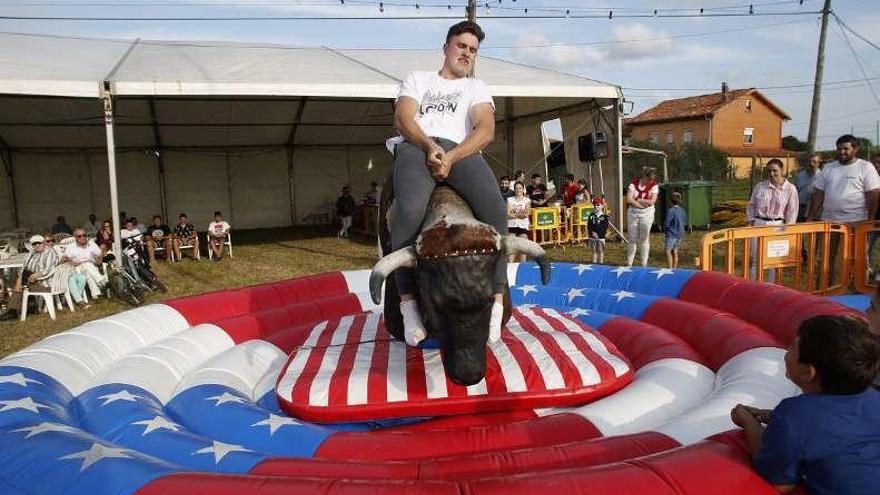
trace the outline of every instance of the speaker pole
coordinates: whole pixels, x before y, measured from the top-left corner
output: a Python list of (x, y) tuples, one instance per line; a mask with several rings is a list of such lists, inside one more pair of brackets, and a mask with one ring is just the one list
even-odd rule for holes
[(601, 193), (603, 196), (605, 195), (604, 182), (602, 163), (601, 159), (598, 160), (599, 177)]

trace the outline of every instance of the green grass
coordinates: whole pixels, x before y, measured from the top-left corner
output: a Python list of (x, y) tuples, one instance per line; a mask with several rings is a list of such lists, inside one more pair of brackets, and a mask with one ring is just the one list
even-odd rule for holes
[[(371, 268), (377, 259), (376, 238), (366, 236), (357, 236), (351, 240), (337, 239), (331, 231), (314, 228), (276, 229), (245, 231), (238, 232), (235, 237), (234, 258), (226, 258), (218, 262), (210, 262), (204, 257), (197, 263), (188, 258), (176, 263), (157, 262), (154, 266), (157, 273), (170, 289), (167, 294), (152, 294), (147, 297), (147, 303), (155, 303), (171, 298), (292, 278), (329, 271)], [(72, 313), (66, 310), (58, 313), (57, 320), (53, 321), (44, 313), (29, 315), (25, 322), (13, 321), (0, 322), (0, 357), (22, 349), (46, 337), (93, 320), (131, 308), (117, 300), (103, 297), (93, 302), (90, 308)], [(590, 250), (582, 246), (568, 246), (564, 249), (560, 247), (546, 247), (552, 261), (590, 262)], [(685, 238), (681, 254), (681, 266), (690, 268), (698, 252), (701, 233), (695, 233)], [(666, 266), (662, 234), (652, 234), (650, 265)], [(605, 264), (622, 264), (625, 260), (625, 244), (608, 241)]]

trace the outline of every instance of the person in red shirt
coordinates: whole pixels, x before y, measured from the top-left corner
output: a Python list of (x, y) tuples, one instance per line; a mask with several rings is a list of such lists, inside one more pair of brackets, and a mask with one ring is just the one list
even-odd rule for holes
[(563, 202), (566, 207), (570, 207), (574, 204), (575, 200), (575, 196), (578, 192), (579, 188), (577, 183), (573, 174), (567, 174), (564, 178), (565, 181), (563, 187)]

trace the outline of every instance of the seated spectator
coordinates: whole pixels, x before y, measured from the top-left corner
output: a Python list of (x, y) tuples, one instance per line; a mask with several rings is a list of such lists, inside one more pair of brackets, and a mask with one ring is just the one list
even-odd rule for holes
[(224, 245), (227, 241), (230, 229), (230, 224), (223, 220), (222, 215), (220, 211), (214, 211), (214, 220), (208, 226), (209, 247), (212, 251), (214, 260), (218, 261), (222, 258)]
[[(53, 249), (59, 257), (59, 259), (63, 256), (64, 252), (63, 248), (56, 241), (55, 236), (49, 231), (44, 231), (42, 235), (45, 238), (44, 242), (47, 248)], [(60, 237), (66, 238), (71, 237), (61, 233)]]
[(511, 186), (509, 176), (502, 176), (499, 181), (500, 191), (503, 200), (507, 201), (506, 200), (516, 194)]
[(540, 174), (534, 173), (531, 178), (531, 184), (526, 189), (526, 193), (530, 199), (532, 208), (546, 207), (548, 199), (547, 194), (547, 187), (542, 182), (542, 178)]
[(131, 218), (124, 221), (123, 227), (120, 231), (120, 238), (124, 240), (131, 240), (141, 242), (139, 241), (143, 240), (138, 238), (142, 236), (142, 232), (136, 228), (136, 218)]
[(565, 207), (571, 207), (575, 202), (575, 197), (579, 190), (579, 187), (573, 174), (566, 174), (564, 178), (564, 183), (562, 187), (563, 203)]
[(112, 223), (109, 219), (103, 222), (101, 229), (96, 233), (95, 242), (100, 249), (102, 258), (111, 250), (114, 240), (114, 236)]
[(64, 216), (58, 216), (56, 220), (56, 224), (51, 227), (52, 234), (57, 234), (64, 233), (69, 235), (73, 235), (73, 229), (67, 224)]
[(134, 226), (134, 229), (138, 230), (141, 234), (142, 234), (146, 233), (147, 229), (146, 225), (143, 224), (138, 221), (137, 217), (131, 217), (131, 220)]
[(32, 292), (46, 292), (50, 290), (50, 280), (37, 280), (45, 277), (59, 264), (59, 258), (54, 249), (48, 247), (45, 243), (45, 238), (41, 235), (34, 235), (29, 240), (32, 250), (26, 259), (20, 275), (14, 283), (7, 311), (1, 316), (0, 320), (11, 320), (17, 318), (22, 309), (24, 286)]
[[(529, 198), (525, 196), (525, 186), (520, 182), (516, 182), (514, 189), (514, 196), (507, 198), (506, 202), (507, 204), (508, 230), (510, 235), (519, 237), (528, 238), (530, 227), (530, 222), (529, 218), (530, 212), (530, 202)], [(509, 262), (518, 261), (523, 262), (527, 259), (525, 255), (520, 255), (518, 260), (514, 255), (509, 255)]]
[(101, 224), (97, 222), (96, 215), (93, 213), (88, 216), (88, 221), (86, 222), (84, 227), (87, 235), (90, 239), (94, 239), (101, 228)]
[(871, 333), (863, 320), (849, 316), (814, 316), (801, 324), (796, 338), (785, 356), (786, 375), (804, 394), (783, 400), (772, 412), (738, 404), (731, 412), (732, 421), (745, 430), (751, 456), (757, 472), (779, 491), (788, 492), (801, 483), (811, 495), (848, 495), (876, 493), (880, 459), (880, 392), (871, 385), (880, 370), (880, 340)]
[(592, 202), (592, 198), (590, 192), (584, 179), (579, 179), (577, 182), (577, 187), (578, 187), (574, 200), (575, 204), (589, 204)]
[(69, 263), (75, 268), (76, 272), (84, 274), (88, 285), (93, 295), (100, 294), (102, 288), (107, 282), (107, 277), (101, 273), (99, 267), (102, 263), (103, 253), (101, 248), (95, 243), (89, 240), (83, 228), (77, 228), (74, 232), (75, 243), (66, 247), (64, 256), (60, 259), (63, 263)]
[(370, 190), (365, 193), (362, 198), (362, 205), (374, 206), (378, 205), (380, 196), (380, 191), (377, 182), (373, 181), (370, 185)]
[(352, 217), (356, 208), (355, 202), (350, 193), (350, 186), (343, 186), (341, 195), (337, 198), (336, 205), (336, 210), (341, 222), (341, 228), (336, 237), (349, 237), (348, 231), (351, 227), (352, 223)]
[(188, 219), (185, 213), (179, 214), (179, 221), (174, 230), (174, 237), (172, 240), (172, 246), (177, 260), (182, 260), (181, 246), (193, 246), (192, 260), (198, 261), (199, 247), (199, 242), (196, 230), (192, 224), (188, 223)]
[(155, 262), (155, 252), (157, 248), (161, 248), (165, 250), (167, 260), (168, 254), (172, 251), (171, 242), (171, 230), (167, 225), (163, 223), (160, 215), (153, 216), (153, 224), (147, 227), (146, 238), (146, 244), (150, 263)]

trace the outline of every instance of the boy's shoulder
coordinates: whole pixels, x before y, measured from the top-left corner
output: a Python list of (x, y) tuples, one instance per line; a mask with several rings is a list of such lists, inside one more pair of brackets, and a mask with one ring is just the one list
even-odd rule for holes
[(815, 421), (819, 418), (825, 418), (834, 421), (842, 413), (849, 410), (859, 410), (880, 411), (880, 392), (870, 386), (869, 388), (860, 393), (848, 395), (820, 394), (802, 394), (782, 400), (774, 410), (774, 414), (782, 415), (786, 417), (788, 421), (795, 423), (808, 420)]

